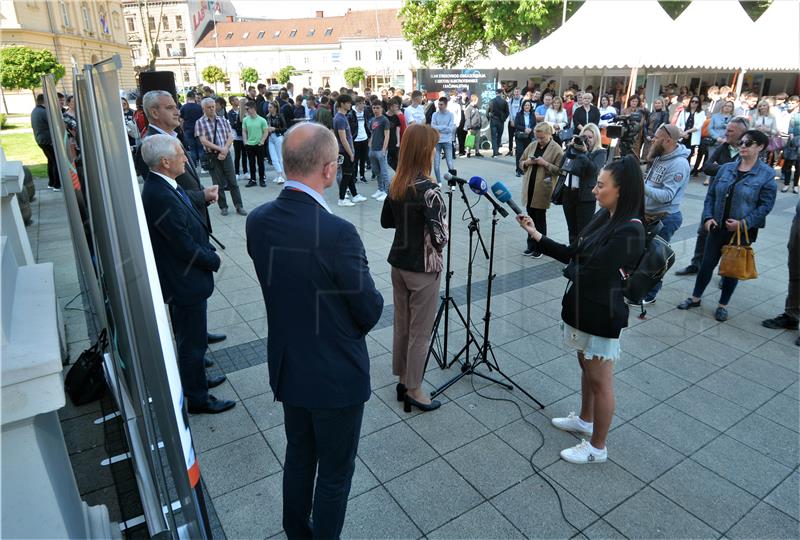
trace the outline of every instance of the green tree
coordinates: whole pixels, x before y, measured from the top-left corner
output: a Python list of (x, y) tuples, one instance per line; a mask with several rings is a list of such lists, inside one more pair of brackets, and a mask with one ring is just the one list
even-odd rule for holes
[(259, 78), (259, 74), (256, 68), (250, 67), (246, 67), (241, 70), (240, 79), (245, 84), (249, 84), (256, 83)]
[(366, 79), (366, 74), (365, 70), (361, 67), (350, 67), (344, 71), (343, 75), (346, 82), (350, 87), (356, 87), (362, 81)]
[(55, 56), (48, 50), (36, 50), (23, 46), (13, 46), (0, 49), (0, 85), (5, 88), (12, 89), (28, 89), (32, 90), (41, 87), (41, 77), (52, 73), (56, 82), (64, 76), (65, 72), (64, 66), (58, 62)]
[(276, 80), (281, 84), (285, 84), (288, 83), (291, 77), (296, 74), (296, 69), (291, 65), (287, 65), (276, 72), (275, 75)]
[(225, 80), (227, 76), (223, 70), (219, 67), (214, 65), (210, 65), (202, 70), (201, 74), (204, 80), (210, 84), (214, 85)]
[[(493, 45), (504, 54), (516, 52), (532, 45), (558, 27), (561, 22), (563, 4), (562, 0), (527, 0), (509, 1), (483, 0), (406, 0), (399, 13), (404, 37), (411, 42), (419, 59), (424, 64), (433, 64), (448, 67), (463, 61), (468, 62), (488, 53), (489, 47)], [(568, 15), (579, 7), (581, 2), (568, 2)]]

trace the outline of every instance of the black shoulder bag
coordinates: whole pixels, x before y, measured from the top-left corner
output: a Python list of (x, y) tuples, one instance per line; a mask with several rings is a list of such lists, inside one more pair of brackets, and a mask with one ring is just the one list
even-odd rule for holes
[(82, 353), (66, 375), (64, 384), (65, 390), (73, 404), (77, 406), (87, 404), (100, 398), (104, 395), (107, 386), (103, 366), (103, 355), (108, 345), (107, 334), (104, 328), (100, 333), (96, 343)]

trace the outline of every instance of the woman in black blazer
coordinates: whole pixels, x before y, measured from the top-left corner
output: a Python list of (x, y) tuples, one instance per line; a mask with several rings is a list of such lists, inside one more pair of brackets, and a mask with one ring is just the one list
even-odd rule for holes
[(521, 177), (523, 172), (520, 166), (520, 159), (524, 151), (533, 139), (533, 131), (536, 125), (533, 108), (533, 104), (529, 99), (522, 102), (521, 110), (517, 114), (514, 119), (515, 131), (514, 136), (516, 140), (516, 153), (515, 157), (516, 169), (516, 176)]
[(599, 463), (607, 460), (606, 440), (615, 406), (612, 377), (614, 365), (620, 354), (619, 335), (628, 324), (628, 309), (623, 296), (623, 274), (634, 267), (644, 249), (645, 234), (642, 219), (644, 204), (643, 180), (638, 161), (632, 155), (608, 164), (602, 171), (593, 190), (601, 209), (581, 232), (577, 240), (568, 245), (558, 243), (537, 231), (531, 218), (520, 215), (517, 220), (539, 246), (542, 252), (568, 265), (563, 271), (570, 283), (562, 300), (562, 323), (565, 344), (577, 350), (578, 361), (582, 371), (581, 382), (582, 396), (580, 416), (572, 414), (565, 418), (555, 418), (551, 421), (557, 428), (589, 435), (591, 439), (561, 452), (561, 458), (572, 463)]

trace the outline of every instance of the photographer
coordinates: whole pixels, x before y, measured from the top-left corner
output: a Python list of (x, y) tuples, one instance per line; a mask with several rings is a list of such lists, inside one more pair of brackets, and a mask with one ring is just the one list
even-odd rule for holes
[(590, 222), (595, 210), (595, 198), (592, 190), (596, 184), (597, 168), (589, 157), (586, 138), (576, 134), (567, 146), (560, 165), (560, 174), (564, 179), (563, 209), (568, 227), (569, 242), (573, 243), (577, 238), (580, 231)]
[(571, 283), (563, 296), (561, 313), (564, 344), (576, 350), (581, 372), (581, 408), (579, 416), (572, 414), (564, 418), (552, 418), (552, 424), (559, 429), (589, 435), (591, 439), (559, 453), (565, 461), (578, 464), (599, 463), (607, 460), (606, 440), (615, 408), (613, 385), (614, 363), (620, 358), (620, 333), (628, 324), (628, 308), (623, 299), (623, 282), (620, 271), (634, 266), (644, 250), (644, 230), (642, 220), (644, 191), (641, 171), (637, 159), (629, 156), (609, 164), (602, 170), (593, 191), (601, 209), (582, 232), (580, 240), (567, 245), (560, 244), (542, 234), (528, 216), (518, 216), (517, 221), (544, 253), (567, 265), (563, 273)]

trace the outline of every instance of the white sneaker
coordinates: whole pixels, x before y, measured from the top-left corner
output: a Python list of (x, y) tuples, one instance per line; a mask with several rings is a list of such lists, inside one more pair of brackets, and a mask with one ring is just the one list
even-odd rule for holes
[(602, 463), (607, 461), (607, 449), (596, 449), (587, 440), (582, 440), (581, 443), (573, 447), (560, 451), (561, 458), (568, 462), (576, 464), (585, 464)]
[(576, 416), (574, 411), (569, 413), (568, 417), (554, 418), (550, 422), (557, 428), (564, 431), (581, 433), (588, 436), (591, 436), (593, 432), (593, 424), (585, 422), (578, 416)]
[(360, 194), (359, 194), (350, 199), (355, 203), (362, 202), (367, 200), (367, 198)]
[(376, 196), (376, 201), (381, 202), (385, 200), (387, 198), (388, 194), (384, 192), (382, 192), (377, 198)]
[(285, 183), (285, 179), (281, 176), (278, 176), (276, 180), (277, 185), (278, 184), (282, 184)]
[(377, 190), (376, 192), (371, 195), (371, 196), (373, 199), (377, 199), (380, 195), (384, 193), (382, 190)]
[(347, 199), (340, 199), (338, 202), (338, 206), (341, 207), (351, 207), (355, 206), (355, 203)]

